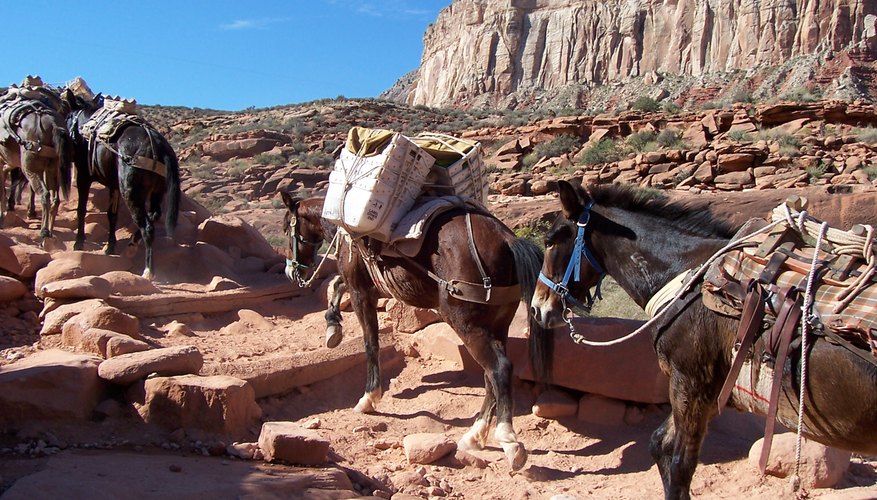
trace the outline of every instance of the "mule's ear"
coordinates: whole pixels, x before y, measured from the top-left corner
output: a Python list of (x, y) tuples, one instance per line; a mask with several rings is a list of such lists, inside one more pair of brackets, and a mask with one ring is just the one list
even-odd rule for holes
[(577, 221), (583, 209), (583, 204), (576, 188), (570, 183), (564, 180), (560, 180), (557, 184), (557, 190), (559, 194), (562, 207), (562, 213), (568, 220)]
[(292, 196), (292, 195), (285, 191), (280, 191), (281, 197), (284, 204), (290, 211), (295, 212), (299, 203), (301, 200)]
[(69, 88), (65, 88), (61, 93), (61, 99), (67, 103), (68, 105), (72, 105), (75, 101), (75, 97), (73, 93)]

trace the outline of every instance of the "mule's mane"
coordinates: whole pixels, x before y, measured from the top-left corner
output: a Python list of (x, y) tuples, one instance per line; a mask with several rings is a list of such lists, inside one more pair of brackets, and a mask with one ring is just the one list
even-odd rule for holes
[(589, 187), (588, 193), (597, 205), (617, 208), (632, 212), (645, 213), (661, 218), (671, 223), (675, 227), (689, 234), (708, 237), (731, 238), (735, 232), (734, 228), (729, 222), (715, 217), (703, 203), (695, 203), (672, 201), (664, 194), (659, 191), (626, 184), (605, 184)]

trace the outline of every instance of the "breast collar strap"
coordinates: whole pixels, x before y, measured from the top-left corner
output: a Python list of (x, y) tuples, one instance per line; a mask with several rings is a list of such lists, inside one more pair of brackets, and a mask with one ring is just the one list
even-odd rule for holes
[[(573, 251), (561, 282), (556, 283), (540, 272), (539, 279), (561, 297), (562, 300), (589, 312), (596, 300), (602, 299), (601, 285), (606, 273), (586, 244), (585, 237), (586, 230), (590, 217), (593, 201), (590, 201), (584, 208), (577, 224), (577, 233)], [(570, 282), (579, 282), (581, 278), (581, 265), (583, 256), (595, 271), (597, 271), (600, 275), (597, 281), (595, 292), (593, 296), (587, 291), (587, 304), (583, 303), (571, 295), (568, 288)]]

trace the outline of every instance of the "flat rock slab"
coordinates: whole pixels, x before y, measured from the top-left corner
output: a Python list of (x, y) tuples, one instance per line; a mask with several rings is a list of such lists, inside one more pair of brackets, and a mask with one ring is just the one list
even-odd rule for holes
[(203, 364), (203, 356), (195, 346), (176, 346), (120, 355), (103, 361), (98, 368), (98, 376), (115, 384), (128, 385), (147, 376), (153, 372), (163, 376), (194, 374), (198, 373)]
[[(242, 360), (231, 363), (217, 363), (204, 366), (201, 375), (229, 375), (249, 382), (255, 391), (256, 398), (260, 398), (287, 393), (297, 387), (305, 386), (331, 377), (365, 363), (365, 354), (362, 338), (356, 337), (343, 342), (333, 349), (322, 349), (290, 355), (266, 357), (253, 360)], [(394, 360), (400, 357), (400, 352), (392, 345), (382, 345), (380, 349), (381, 367), (390, 366)]]
[(302, 498), (325, 500), (353, 498), (358, 497), (346, 473), (337, 469), (305, 469), (208, 457), (191, 457), (167, 455), (151, 455), (103, 451), (99, 453), (78, 451), (66, 451), (48, 459), (43, 470), (17, 480), (3, 495), (3, 500), (27, 500), (35, 498), (103, 498), (176, 499)]

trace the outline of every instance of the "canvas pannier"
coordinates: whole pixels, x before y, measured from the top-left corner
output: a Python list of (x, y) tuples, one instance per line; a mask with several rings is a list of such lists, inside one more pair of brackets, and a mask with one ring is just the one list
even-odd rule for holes
[(329, 186), (323, 206), (322, 216), (342, 227), (354, 236), (370, 236), (382, 241), (388, 241), (398, 221), (409, 211), (418, 196), (435, 159), (416, 144), (401, 134), (386, 130), (355, 127), (349, 131), (346, 147), (342, 149), (329, 178)]
[(473, 199), (484, 206), (487, 202), (488, 182), (483, 163), (481, 143), (443, 134), (423, 132), (411, 139), (415, 143), (436, 159), (424, 187), (431, 190), (440, 195), (453, 195)]

